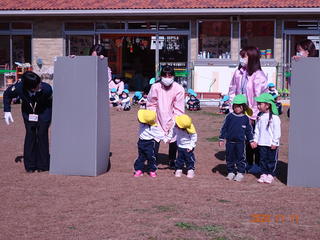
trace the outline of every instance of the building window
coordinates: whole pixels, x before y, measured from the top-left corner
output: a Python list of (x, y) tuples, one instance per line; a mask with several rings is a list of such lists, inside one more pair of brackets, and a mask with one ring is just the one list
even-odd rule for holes
[(90, 49), (94, 44), (94, 36), (92, 35), (68, 35), (67, 38), (67, 55), (73, 55), (84, 56), (88, 56), (89, 54)]
[(311, 21), (305, 20), (298, 20), (296, 21), (285, 21), (284, 26), (285, 29), (302, 30), (318, 30), (319, 26), (319, 22), (318, 21), (314, 21), (310, 20)]
[(12, 25), (12, 29), (19, 30), (28, 30), (32, 29), (32, 25), (31, 23), (21, 22), (13, 22)]
[(154, 22), (138, 21), (136, 22), (129, 22), (128, 25), (128, 29), (137, 29), (141, 30), (143, 29), (152, 30), (156, 30), (157, 28), (157, 24), (158, 23)]
[(10, 62), (10, 36), (2, 35), (0, 35), (0, 65), (4, 65), (8, 64), (9, 66)]
[(248, 46), (253, 46), (257, 47), (260, 51), (261, 55), (261, 58), (274, 58), (274, 21), (241, 21), (241, 48)]
[(2, 23), (4, 22), (0, 23), (0, 31), (6, 31), (10, 30), (10, 24), (8, 23)]
[(158, 29), (161, 30), (189, 30), (189, 22), (159, 22)]
[(199, 45), (198, 58), (203, 59), (212, 58), (227, 59), (231, 59), (230, 49), (231, 43), (230, 45), (231, 33), (231, 25), (230, 21), (199, 21)]
[(125, 29), (125, 23), (120, 21), (118, 22), (97, 22), (96, 25), (96, 29), (99, 30), (116, 29)]
[(94, 31), (94, 23), (90, 22), (68, 22), (70, 23), (65, 23), (65, 30), (68, 31)]
[(13, 35), (12, 38), (12, 57), (13, 63), (17, 62), (22, 63), (31, 63), (31, 35)]

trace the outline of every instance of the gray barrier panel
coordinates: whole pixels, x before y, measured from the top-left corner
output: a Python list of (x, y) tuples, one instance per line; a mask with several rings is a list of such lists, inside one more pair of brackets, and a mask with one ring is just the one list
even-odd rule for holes
[(59, 57), (55, 63), (53, 91), (53, 113), (51, 133), (51, 150), (50, 173), (53, 174), (95, 176), (106, 172), (109, 163), (110, 133), (109, 104), (108, 87), (107, 60), (92, 56), (76, 56), (75, 58), (65, 57)]
[(319, 141), (320, 133), (320, 109), (317, 105), (319, 101), (320, 85), (320, 58), (304, 58), (293, 62), (292, 69), (290, 108), (289, 146), (288, 177), (288, 185), (292, 186), (315, 187), (320, 187), (320, 177), (319, 173), (320, 165), (320, 155), (318, 151), (318, 147), (320, 149)]

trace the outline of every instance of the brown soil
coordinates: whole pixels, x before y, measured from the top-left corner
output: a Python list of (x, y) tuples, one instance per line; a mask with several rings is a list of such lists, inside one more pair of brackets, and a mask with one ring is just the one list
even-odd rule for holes
[(111, 111), (112, 133), (111, 150), (113, 154), (111, 160), (111, 168), (109, 172), (97, 177), (65, 176), (51, 175), (47, 172), (27, 174), (22, 163), (15, 163), (14, 159), (22, 154), (23, 147), (24, 129), (19, 106), (13, 106), (14, 125), (6, 126), (3, 119), (0, 123), (0, 165), (0, 190), (0, 239), (88, 239), (92, 240), (117, 239), (248, 239), (319, 239), (320, 231), (320, 189), (285, 186), (288, 154), (288, 119), (282, 114), (282, 139), (278, 168), (278, 177), (273, 185), (258, 184), (255, 176), (247, 174), (243, 182), (226, 181), (224, 177), (226, 170), (222, 150), (216, 142), (210, 142), (218, 135), (224, 116), (214, 114), (217, 108), (206, 108), (199, 112), (190, 112), (199, 136), (195, 154), (197, 161), (195, 179), (187, 179), (185, 175), (179, 179), (175, 178), (172, 170), (167, 168), (167, 157), (168, 145), (162, 144), (160, 150), (161, 156), (157, 178), (153, 179), (146, 175), (137, 179), (133, 178), (133, 163), (137, 155), (137, 133), (136, 108), (129, 112), (121, 112)]

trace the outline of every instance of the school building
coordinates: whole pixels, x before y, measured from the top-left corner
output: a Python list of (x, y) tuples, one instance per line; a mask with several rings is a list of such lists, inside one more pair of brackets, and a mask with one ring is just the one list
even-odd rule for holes
[(320, 34), (320, 0), (308, 1), (284, 0), (254, 0), (250, 1), (242, 0), (227, 1), (209, 0), (144, 1), (140, 0), (117, 1), (77, 0), (58, 0), (54, 1), (34, 0), (14, 1), (2, 0), (0, 6), (0, 88), (4, 88), (16, 74), (17, 66), (21, 65), (18, 71), (31, 65), (33, 70), (45, 76), (52, 74), (54, 61), (57, 56), (78, 55), (87, 55), (91, 46), (97, 42), (106, 46), (109, 63), (113, 73), (122, 74), (132, 90), (141, 90), (151, 78), (158, 75), (160, 67), (168, 63), (175, 67), (179, 82), (186, 87), (191, 87), (198, 92), (226, 93), (233, 73), (239, 62), (239, 52), (242, 47), (252, 45), (260, 48), (262, 66), (270, 82), (276, 83), (279, 88), (286, 88), (290, 73), (291, 57), (296, 54), (295, 44), (303, 39), (311, 39), (319, 50)]

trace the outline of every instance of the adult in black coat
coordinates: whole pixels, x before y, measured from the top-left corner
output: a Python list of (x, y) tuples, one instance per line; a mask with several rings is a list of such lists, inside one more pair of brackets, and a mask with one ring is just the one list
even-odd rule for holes
[(21, 109), (26, 131), (24, 143), (24, 165), (27, 172), (42, 171), (48, 171), (50, 162), (48, 132), (52, 116), (52, 89), (50, 85), (41, 81), (41, 79), (38, 75), (31, 71), (27, 71), (22, 76), (21, 81), (7, 88), (3, 95), (4, 114), (5, 122), (9, 125), (13, 120), (11, 112), (11, 105), (12, 99), (18, 97), (22, 100)]

